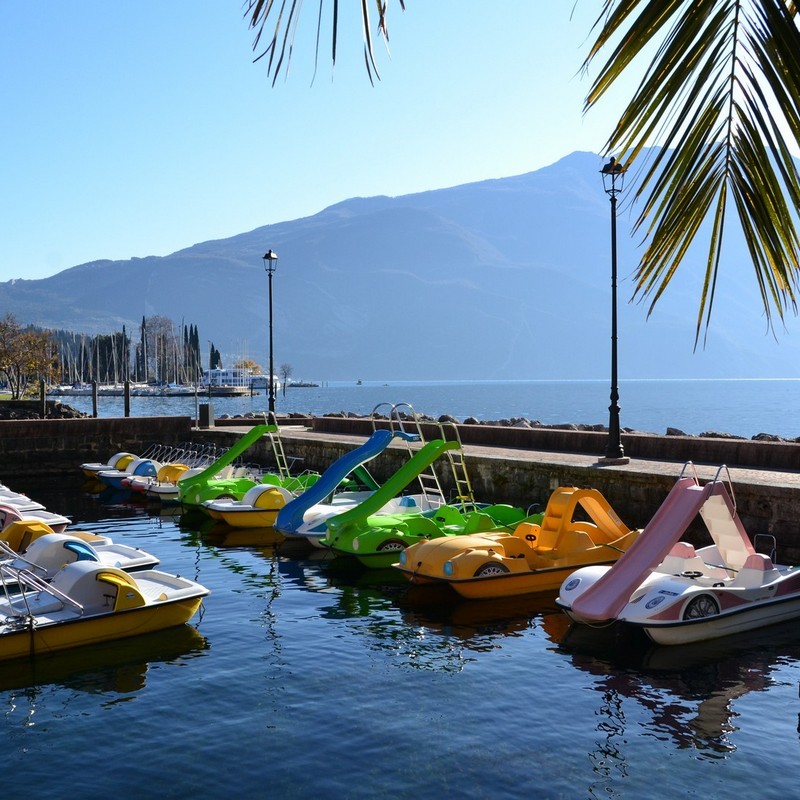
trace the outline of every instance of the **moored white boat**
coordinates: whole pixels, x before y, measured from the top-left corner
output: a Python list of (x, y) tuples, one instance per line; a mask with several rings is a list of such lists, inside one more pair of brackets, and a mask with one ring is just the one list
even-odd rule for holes
[[(775, 537), (765, 537), (767, 553), (757, 552), (737, 513), (730, 480), (723, 482), (720, 469), (714, 479), (702, 487), (696, 477), (681, 476), (660, 508), (628, 551), (612, 567), (592, 566), (577, 570), (563, 582), (556, 602), (577, 624), (600, 625), (617, 622), (642, 629), (655, 643), (675, 645), (701, 641), (739, 633), (800, 616), (800, 567), (775, 564)], [(699, 513), (713, 543), (699, 548), (680, 539)]]
[(25, 520), (33, 522), (41, 522), (47, 525), (55, 532), (62, 532), (66, 529), (70, 522), (69, 518), (63, 515), (48, 511), (45, 509), (34, 509), (25, 511), (21, 511), (19, 507), (0, 502), (0, 531), (4, 530), (13, 522), (17, 522)]
[(69, 534), (53, 532), (45, 534), (32, 540), (22, 553), (15, 551), (6, 541), (0, 541), (0, 564), (9, 564), (20, 569), (26, 569), (46, 580), (50, 579), (66, 564), (81, 561), (88, 561), (129, 571), (153, 567), (159, 563), (159, 559), (147, 552), (131, 546), (112, 542), (91, 544), (80, 537)]
[(223, 499), (207, 501), (202, 504), (203, 509), (213, 518), (221, 520), (231, 527), (240, 528), (261, 528), (274, 526), (279, 511), (286, 503), (294, 498), (295, 494), (283, 487), (269, 484), (258, 484), (247, 491), (240, 501)]

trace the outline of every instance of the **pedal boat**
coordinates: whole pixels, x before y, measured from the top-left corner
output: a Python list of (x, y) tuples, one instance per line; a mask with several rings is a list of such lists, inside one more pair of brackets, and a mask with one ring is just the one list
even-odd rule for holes
[(143, 494), (154, 500), (158, 500), (166, 503), (178, 501), (179, 493), (178, 483), (183, 477), (199, 473), (203, 469), (199, 467), (193, 468), (183, 463), (169, 463), (160, 466), (155, 475), (134, 475), (124, 479), (121, 484), (132, 492)]
[[(327, 532), (319, 543), (340, 556), (354, 556), (364, 566), (377, 569), (386, 568), (397, 562), (399, 551), (424, 538), (466, 532), (477, 520), (476, 530), (498, 527), (498, 521), (485, 514), (488, 509), (474, 500), (464, 458), (462, 445), (455, 425), (453, 434), (449, 434), (444, 424), (440, 424), (440, 437), (427, 442), (417, 451), (367, 499), (352, 509), (331, 518), (326, 522)], [(450, 471), (458, 496), (452, 505), (447, 505), (443, 487), (434, 467), (439, 461)], [(525, 511), (504, 505), (502, 510), (510, 510), (518, 521), (525, 516)], [(419, 484), (421, 492), (408, 494), (408, 487), (413, 483)], [(479, 520), (487, 520), (483, 526)]]
[(116, 489), (127, 489), (129, 479), (135, 476), (156, 477), (160, 468), (163, 467), (162, 463), (149, 458), (136, 458), (128, 462), (124, 468), (117, 468), (100, 470), (96, 475), (97, 480), (106, 486)]
[[(8, 546), (19, 554), (24, 553), (33, 541), (42, 536), (56, 532), (65, 532), (54, 530), (45, 522), (39, 519), (25, 517), (9, 523), (0, 531), (0, 542)], [(99, 545), (107, 545), (112, 543), (112, 539), (108, 536), (83, 531), (69, 530), (70, 535), (90, 544), (95, 547)]]
[(337, 555), (354, 557), (365, 567), (373, 569), (390, 568), (402, 561), (407, 550), (426, 543), (461, 540), (475, 532), (508, 530), (525, 521), (532, 523), (542, 519), (541, 512), (529, 515), (521, 508), (504, 504), (490, 505), (442, 505), (419, 513), (379, 513), (349, 525), (345, 516), (331, 520), (327, 536), (321, 542)]
[(208, 590), (197, 582), (153, 570), (145, 570), (132, 575), (120, 569), (88, 561), (79, 561), (62, 566), (48, 583), (30, 571), (6, 565), (0, 567), (1, 594), (0, 599), (0, 660), (34, 657), (80, 646), (115, 640), (185, 624), (197, 611)]
[(78, 561), (88, 561), (121, 569), (127, 572), (152, 567), (160, 563), (156, 557), (142, 550), (126, 545), (114, 543), (98, 543), (95, 547), (79, 537), (67, 533), (44, 533), (33, 540), (21, 554), (4, 541), (0, 541), (0, 565), (8, 564), (19, 569), (25, 569), (48, 581), (66, 564)]
[[(296, 475), (291, 474), (280, 436), (278, 424), (273, 423), (256, 425), (225, 453), (212, 464), (200, 471), (190, 471), (177, 478), (177, 500), (184, 509), (199, 509), (205, 511), (204, 505), (210, 501), (241, 501), (249, 490), (260, 484), (283, 487), (294, 494), (299, 494), (314, 484), (320, 474), (309, 470)], [(268, 437), (276, 467), (276, 471), (236, 463), (247, 450), (264, 437)], [(146, 494), (153, 496), (149, 489)]]
[(220, 520), (230, 527), (239, 528), (256, 528), (273, 527), (279, 512), (296, 495), (283, 487), (266, 484), (258, 484), (247, 491), (241, 500), (215, 500), (205, 502), (202, 507), (212, 518)]
[[(303, 540), (312, 546), (325, 549), (321, 543), (327, 532), (327, 524), (329, 520), (353, 509), (370, 500), (382, 487), (372, 476), (365, 465), (383, 453), (392, 442), (397, 441), (407, 444), (421, 441), (421, 434), (391, 429), (380, 428), (373, 431), (372, 435), (356, 449), (345, 454), (330, 465), (313, 485), (301, 493), (281, 510), (274, 526), (288, 538)], [(390, 495), (386, 502), (395, 502), (394, 495)], [(399, 511), (403, 508), (396, 504), (394, 509)], [(403, 501), (410, 506), (412, 499)], [(374, 416), (379, 407), (372, 411)]]
[[(738, 517), (731, 482), (720, 480), (722, 466), (713, 480), (701, 487), (696, 475), (680, 478), (634, 545), (611, 567), (592, 566), (577, 570), (563, 583), (556, 602), (575, 623), (596, 626), (617, 622), (643, 630), (656, 644), (681, 645), (739, 633), (800, 616), (800, 567), (775, 565), (775, 537), (763, 536), (770, 554), (758, 553)], [(698, 549), (681, 538), (699, 513), (713, 543)]]
[(52, 531), (59, 532), (63, 532), (68, 527), (70, 520), (68, 517), (42, 509), (37, 509), (26, 511), (22, 511), (16, 506), (0, 503), (0, 532), (8, 527), (11, 523), (20, 521), (41, 522), (49, 526)]
[[(641, 532), (625, 526), (599, 490), (561, 487), (551, 495), (544, 513), (536, 520), (526, 519), (511, 527), (452, 537), (434, 538), (414, 544), (399, 554), (399, 562), (395, 566), (413, 583), (448, 583), (459, 595), (471, 599), (499, 598), (557, 589), (568, 575), (581, 565), (614, 563), (633, 543)], [(580, 508), (592, 521), (575, 520), (574, 515)]]
[(105, 470), (124, 470), (130, 462), (137, 458), (135, 454), (127, 452), (119, 452), (114, 454), (105, 462), (86, 462), (80, 465), (80, 469), (87, 478), (98, 480), (98, 472)]
[(0, 486), (0, 503), (14, 508), (20, 513), (25, 513), (45, 510), (45, 506), (41, 503), (32, 499), (24, 494), (16, 492), (4, 486)]

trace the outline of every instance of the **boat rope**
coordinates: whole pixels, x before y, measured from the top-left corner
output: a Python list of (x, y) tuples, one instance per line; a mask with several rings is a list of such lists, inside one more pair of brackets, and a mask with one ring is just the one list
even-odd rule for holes
[(610, 548), (616, 551), (621, 553), (625, 553), (626, 551), (624, 549), (612, 544), (608, 543), (601, 543), (597, 546), (601, 546)]

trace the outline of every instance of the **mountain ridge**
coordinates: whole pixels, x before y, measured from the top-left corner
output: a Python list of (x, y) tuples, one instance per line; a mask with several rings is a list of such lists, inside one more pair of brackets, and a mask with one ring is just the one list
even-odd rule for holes
[[(275, 364), (290, 363), (296, 373), (324, 380), (394, 376), (397, 380), (518, 379), (594, 379), (607, 377), (610, 367), (610, 205), (600, 182), (601, 157), (588, 153), (574, 153), (535, 172), (394, 197), (348, 198), (307, 217), (266, 225), (229, 237), (204, 241), (163, 256), (86, 262), (44, 279), (0, 282), (0, 314), (12, 311), (20, 322), (95, 334), (127, 328), (135, 336), (142, 317), (157, 314), (198, 326), (202, 344), (213, 341), (228, 365), (245, 356), (267, 365), (267, 280), (261, 256), (270, 247), (280, 256), (273, 279)], [(690, 251), (668, 290), (648, 319), (646, 304), (628, 302), (639, 251), (630, 231), (632, 217), (624, 193), (618, 217), (619, 275), (619, 378), (678, 377), (796, 377), (800, 350), (794, 318), (772, 337), (768, 331), (742, 237), (729, 237), (707, 344), (694, 351), (694, 333), (705, 254), (700, 247)]]

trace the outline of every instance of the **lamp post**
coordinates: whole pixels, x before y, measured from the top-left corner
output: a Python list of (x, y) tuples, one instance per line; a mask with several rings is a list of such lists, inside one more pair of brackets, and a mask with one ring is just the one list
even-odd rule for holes
[(611, 205), (611, 280), (612, 298), (611, 321), (611, 384), (609, 414), (609, 436), (605, 456), (601, 461), (616, 463), (626, 463), (630, 460), (625, 457), (620, 435), (618, 378), (617, 377), (617, 262), (616, 215), (617, 195), (623, 191), (625, 169), (612, 156), (608, 163), (604, 165), (601, 171), (604, 189), (609, 196)]
[(263, 257), (265, 269), (268, 275), (269, 297), (269, 363), (268, 386), (268, 410), (270, 414), (274, 415), (275, 411), (275, 389), (273, 377), (274, 373), (273, 356), (273, 298), (272, 281), (277, 265), (278, 256), (270, 249)]

